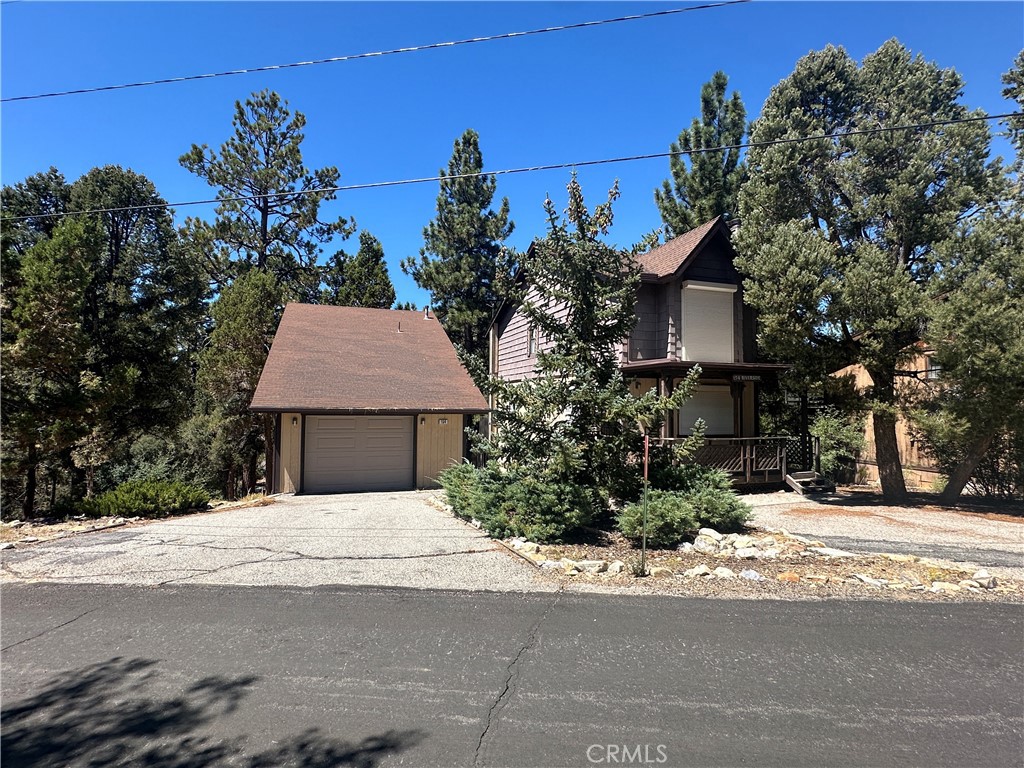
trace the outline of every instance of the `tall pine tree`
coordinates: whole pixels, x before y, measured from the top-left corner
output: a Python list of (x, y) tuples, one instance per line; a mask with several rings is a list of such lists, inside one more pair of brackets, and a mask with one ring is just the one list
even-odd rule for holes
[(491, 208), (496, 190), (496, 177), (482, 174), (483, 162), (477, 133), (470, 128), (457, 140), (447, 170), (442, 169), (436, 217), (424, 230), (424, 246), (418, 259), (411, 256), (403, 261), (402, 269), (414, 278), (420, 287), (430, 292), (436, 315), (464, 360), (475, 359), (470, 370), (484, 370), (483, 362), (487, 353), (487, 330), (500, 302), (504, 283), (510, 279), (515, 266), (510, 254), (502, 245), (513, 230), (507, 197), (503, 199), (497, 211)]
[(956, 224), (993, 195), (994, 169), (988, 165), (989, 131), (983, 122), (967, 122), (918, 132), (898, 131), (855, 135), (857, 130), (969, 117), (972, 113), (959, 103), (964, 81), (954, 70), (943, 70), (890, 39), (859, 65), (841, 48), (829, 47), (801, 58), (792, 74), (774, 87), (750, 132), (753, 142), (767, 142), (789, 136), (841, 135), (819, 141), (759, 147), (749, 152), (750, 176), (740, 195), (739, 266), (747, 275), (745, 298), (759, 313), (761, 345), (776, 358), (812, 365), (820, 359), (833, 360), (836, 366), (859, 363), (873, 380), (861, 403), (872, 412), (875, 451), (883, 494), (896, 501), (907, 494), (896, 440), (896, 419), (902, 404), (898, 379), (905, 374), (926, 317), (925, 298), (935, 280), (947, 267), (937, 246), (954, 232)]
[(661, 190), (655, 190), (655, 197), (668, 237), (678, 236), (719, 215), (734, 216), (738, 210), (738, 194), (745, 175), (739, 148), (704, 152), (698, 150), (740, 144), (746, 131), (746, 111), (738, 92), (734, 91), (731, 97), (726, 98), (728, 79), (724, 72), (719, 71), (701, 88), (701, 117), (694, 119), (689, 129), (684, 129), (671, 147), (672, 153), (695, 152), (689, 155), (673, 154), (670, 159), (671, 180), (664, 180)]

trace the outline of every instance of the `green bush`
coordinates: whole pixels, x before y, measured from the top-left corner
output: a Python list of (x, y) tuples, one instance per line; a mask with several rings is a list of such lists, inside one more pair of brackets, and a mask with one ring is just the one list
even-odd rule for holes
[(732, 492), (732, 482), (728, 475), (720, 470), (693, 463), (677, 463), (660, 465), (652, 469), (650, 476), (650, 487), (660, 490), (687, 493), (712, 488), (725, 492)]
[(86, 499), (81, 504), (81, 509), (84, 514), (95, 517), (113, 516), (130, 517), (163, 517), (205, 507), (211, 496), (202, 489), (179, 482), (149, 481), (131, 481), (121, 485), (92, 499)]
[[(653, 490), (648, 493), (647, 528), (647, 544), (654, 548), (670, 548), (676, 546), (691, 532), (699, 528), (693, 504), (682, 494), (668, 491)], [(642, 500), (625, 506), (617, 519), (618, 529), (629, 539), (638, 542), (642, 539), (644, 513)]]
[(842, 413), (832, 405), (820, 409), (809, 428), (810, 434), (820, 440), (820, 472), (834, 481), (849, 481), (855, 457), (864, 447), (864, 418)]
[(496, 537), (521, 536), (540, 542), (559, 542), (592, 522), (602, 506), (595, 491), (570, 481), (522, 476), (507, 472), (493, 464), (477, 469), (467, 464), (449, 467), (439, 478), (455, 514), (463, 519), (476, 519), (489, 534)]
[[(731, 487), (727, 476), (722, 472), (701, 468), (702, 472), (693, 474), (693, 481), (686, 490), (653, 490), (648, 493), (648, 544), (656, 548), (667, 548), (676, 546), (690, 534), (703, 527), (710, 527), (722, 532), (740, 531), (749, 518), (750, 507), (740, 500)], [(639, 542), (642, 537), (643, 505), (642, 500), (626, 506), (617, 518), (618, 527), (625, 537)]]

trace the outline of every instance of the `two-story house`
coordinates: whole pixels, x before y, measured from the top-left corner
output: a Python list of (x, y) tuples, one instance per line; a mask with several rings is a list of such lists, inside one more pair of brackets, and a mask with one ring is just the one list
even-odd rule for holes
[[(752, 309), (744, 304), (742, 282), (734, 263), (736, 256), (727, 222), (721, 216), (638, 257), (642, 274), (636, 305), (637, 322), (629, 338), (622, 343), (621, 368), (637, 395), (655, 388), (668, 395), (696, 364), (701, 368), (699, 388), (690, 400), (664, 420), (661, 438), (676, 438), (690, 433), (697, 418), (704, 419), (708, 441), (722, 446), (717, 452), (732, 470), (741, 472), (740, 440), (759, 437), (759, 392), (766, 383), (773, 380), (788, 366), (758, 362), (755, 341), (755, 317)], [(490, 357), (491, 373), (513, 382), (533, 375), (535, 360), (544, 343), (521, 310), (509, 305), (500, 312), (492, 327)], [(737, 450), (723, 450), (730, 445)]]

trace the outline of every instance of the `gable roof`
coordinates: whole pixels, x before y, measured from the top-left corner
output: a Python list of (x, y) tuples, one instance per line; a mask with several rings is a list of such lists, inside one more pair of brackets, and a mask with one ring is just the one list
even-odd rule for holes
[(662, 278), (674, 276), (693, 258), (712, 237), (718, 228), (728, 229), (723, 217), (719, 216), (683, 234), (678, 236), (655, 248), (637, 257), (644, 276), (650, 278)]
[(294, 304), (287, 304), (250, 407), (253, 411), (347, 412), (391, 412), (396, 413), (445, 412), (480, 413), (488, 411), (487, 403), (460, 362), (444, 330), (436, 319), (414, 311)]

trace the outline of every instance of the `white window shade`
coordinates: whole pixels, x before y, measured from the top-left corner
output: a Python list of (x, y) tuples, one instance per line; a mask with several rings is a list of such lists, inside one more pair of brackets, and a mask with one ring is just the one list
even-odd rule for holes
[(705, 435), (710, 436), (734, 436), (734, 402), (728, 385), (723, 386), (701, 385), (692, 398), (685, 403), (678, 411), (678, 435), (688, 435), (692, 433), (694, 423), (699, 419), (703, 419), (706, 425)]
[(734, 323), (733, 296), (737, 287), (729, 285), (684, 283), (682, 291), (682, 358), (686, 360), (713, 362), (734, 362)]

